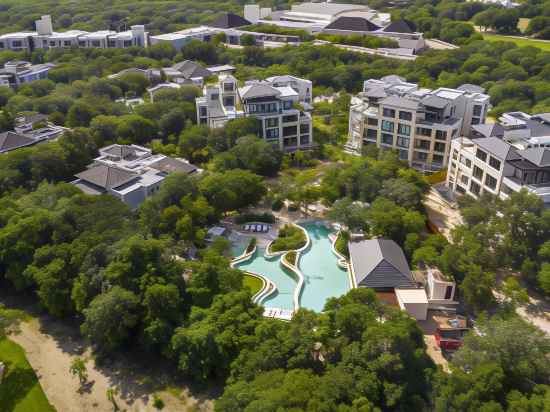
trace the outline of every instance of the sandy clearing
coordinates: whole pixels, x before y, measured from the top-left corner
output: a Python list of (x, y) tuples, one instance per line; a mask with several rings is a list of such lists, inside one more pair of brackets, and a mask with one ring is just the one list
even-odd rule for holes
[[(108, 400), (106, 395), (108, 388), (118, 388), (117, 403), (121, 410), (140, 412), (152, 412), (157, 410), (152, 406), (153, 394), (157, 394), (165, 403), (164, 411), (213, 411), (212, 400), (194, 398), (186, 388), (176, 389), (175, 393), (182, 391), (180, 397), (173, 395), (174, 391), (155, 391), (165, 382), (170, 382), (170, 376), (164, 376), (156, 370), (149, 375), (147, 371), (126, 367), (120, 360), (113, 364), (97, 366), (92, 358), (90, 349), (74, 329), (52, 320), (41, 318), (22, 323), (18, 334), (9, 337), (23, 347), (26, 352), (29, 362), (35, 371), (44, 391), (50, 402), (59, 412), (87, 411), (108, 412), (113, 411), (113, 405)], [(88, 383), (81, 388), (77, 378), (69, 374), (70, 363), (76, 355), (87, 359)]]

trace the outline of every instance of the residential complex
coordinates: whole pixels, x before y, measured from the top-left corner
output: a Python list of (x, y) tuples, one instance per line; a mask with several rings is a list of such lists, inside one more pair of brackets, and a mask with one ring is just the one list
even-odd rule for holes
[(370, 79), (364, 82), (363, 92), (352, 98), (349, 120), (349, 135), (346, 149), (351, 152), (360, 154), (365, 146), (371, 144), (384, 149), (397, 149), (401, 159), (407, 161), (411, 166), (425, 170), (437, 170), (447, 167), (451, 141), (460, 136), (470, 136), (473, 125), (484, 123), (489, 109), (489, 97), (482, 88), (472, 85), (463, 85), (456, 89), (440, 88), (433, 90), (419, 87), (415, 84), (406, 82), (403, 78), (393, 75), (378, 80)]
[(499, 123), (474, 126), (473, 138), (462, 138), (454, 140), (451, 147), (452, 158), (449, 163), (446, 184), (454, 194), (467, 194), (476, 198), (486, 192), (505, 199), (513, 192), (517, 192), (524, 188), (542, 198), (545, 203), (550, 205), (550, 113), (531, 115), (520, 112), (505, 113), (499, 120)]
[(109, 194), (118, 198), (133, 209), (137, 208), (146, 198), (158, 191), (164, 179), (171, 173), (177, 172), (191, 174), (198, 172), (198, 168), (181, 159), (173, 158), (161, 154), (153, 155), (150, 149), (136, 145), (125, 145), (113, 144), (99, 150), (100, 154), (86, 170), (76, 175), (77, 180), (71, 182), (85, 193), (90, 195)]
[(275, 76), (262, 81), (257, 80), (247, 81), (243, 87), (239, 88), (237, 79), (230, 75), (221, 75), (217, 84), (204, 86), (204, 96), (196, 99), (197, 117), (199, 124), (204, 124), (211, 128), (222, 127), (228, 120), (246, 116), (255, 116), (260, 122), (260, 136), (284, 151), (291, 151), (309, 149), (313, 148), (312, 127), (312, 118), (308, 110), (312, 101), (312, 85), (311, 81), (291, 76)]
[(148, 36), (143, 25), (137, 25), (131, 26), (130, 30), (122, 32), (117, 32), (109, 30), (90, 32), (79, 30), (71, 30), (63, 32), (57, 32), (53, 31), (53, 24), (50, 16), (46, 15), (35, 21), (36, 31), (30, 32), (25, 32), (11, 33), (0, 35), (0, 51), (6, 50), (21, 51), (32, 51), (36, 49), (69, 48), (75, 47), (86, 48), (125, 48), (134, 46), (147, 47)]
[(31, 82), (33, 81), (47, 78), (49, 70), (56, 65), (49, 63), (32, 65), (30, 62), (13, 60), (5, 63), (3, 69), (0, 69), (0, 86), (4, 86), (15, 87), (22, 84)]
[(67, 129), (63, 127), (54, 125), (47, 122), (47, 116), (38, 114), (36, 115), (26, 115), (20, 116), (15, 119), (15, 126), (14, 131), (9, 131), (0, 133), (0, 154), (10, 152), (17, 149), (34, 145), (40, 143), (55, 140), (64, 133)]

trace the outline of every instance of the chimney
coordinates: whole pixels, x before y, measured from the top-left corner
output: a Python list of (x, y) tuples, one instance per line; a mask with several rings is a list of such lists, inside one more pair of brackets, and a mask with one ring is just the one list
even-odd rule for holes
[(51, 35), (53, 32), (53, 27), (51, 17), (50, 15), (43, 15), (40, 20), (36, 20), (35, 22), (36, 30), (38, 35)]

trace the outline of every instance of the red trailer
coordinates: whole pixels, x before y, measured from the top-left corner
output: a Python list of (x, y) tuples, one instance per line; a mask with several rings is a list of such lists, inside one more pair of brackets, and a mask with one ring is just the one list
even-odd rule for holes
[(446, 316), (433, 316), (433, 317), (437, 324), (437, 328), (435, 334), (435, 339), (439, 348), (444, 351), (453, 351), (459, 349), (463, 343), (463, 337), (470, 329), (468, 325), (466, 317), (456, 315), (452, 317)]

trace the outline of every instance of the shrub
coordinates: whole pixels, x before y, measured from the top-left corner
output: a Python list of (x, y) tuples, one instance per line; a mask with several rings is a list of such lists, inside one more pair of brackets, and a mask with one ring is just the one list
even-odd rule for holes
[(349, 252), (348, 247), (349, 237), (349, 233), (346, 231), (340, 231), (335, 243), (335, 250), (344, 256), (349, 259)]
[(245, 213), (238, 215), (235, 219), (236, 224), (242, 224), (248, 222), (275, 223), (275, 216), (268, 212), (259, 214), (253, 213)]
[(274, 252), (289, 250), (294, 250), (298, 249), (302, 247), (306, 244), (306, 237), (302, 230), (294, 226), (290, 225), (286, 225), (280, 229), (278, 237), (271, 245), (271, 251)]
[(286, 262), (294, 266), (296, 265), (297, 253), (296, 251), (290, 251), (292, 252), (288, 252), (285, 256), (285, 260), (288, 261)]
[(250, 253), (255, 247), (257, 243), (257, 239), (254, 237), (252, 238), (251, 238), (246, 250), (246, 253)]
[(284, 202), (282, 199), (278, 198), (274, 200), (271, 207), (273, 211), (279, 211), (283, 208), (284, 204)]

